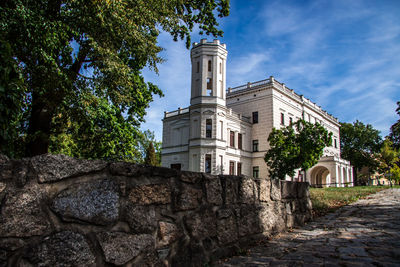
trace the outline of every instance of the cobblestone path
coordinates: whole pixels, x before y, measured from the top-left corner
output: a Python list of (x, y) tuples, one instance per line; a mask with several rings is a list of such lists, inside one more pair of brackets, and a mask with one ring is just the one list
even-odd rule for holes
[(329, 215), (322, 217), (300, 229), (294, 229), (290, 232), (280, 234), (262, 245), (253, 248), (244, 256), (238, 256), (216, 262), (214, 266), (400, 266), (400, 189), (387, 189), (344, 207)]

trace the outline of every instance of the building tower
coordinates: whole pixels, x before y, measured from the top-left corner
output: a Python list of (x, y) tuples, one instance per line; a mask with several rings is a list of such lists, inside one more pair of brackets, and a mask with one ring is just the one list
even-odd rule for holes
[(202, 39), (200, 43), (194, 43), (191, 52), (192, 73), (191, 82), (190, 118), (189, 161), (189, 170), (216, 174), (221, 173), (224, 165), (223, 161), (220, 157), (224, 154), (224, 151), (219, 151), (219, 147), (225, 147), (226, 143), (224, 135), (226, 124), (225, 120), (226, 108), (226, 104), (225, 100), (226, 96), (225, 87), (227, 50), (225, 44), (221, 44), (218, 39), (208, 43), (206, 39)]

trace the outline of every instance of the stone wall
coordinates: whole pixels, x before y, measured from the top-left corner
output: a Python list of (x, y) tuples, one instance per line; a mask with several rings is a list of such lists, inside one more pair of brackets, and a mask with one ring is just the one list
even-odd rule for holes
[(128, 163), (80, 160), (60, 155), (41, 155), (30, 159), (12, 160), (0, 155), (0, 198), (1, 204), (0, 227), (0, 266), (50, 266), (61, 265), (66, 266), (143, 265), (202, 266), (213, 258), (228, 255), (238, 250), (240, 246), (260, 237), (300, 224), (311, 218), (311, 204), (309, 198), (308, 184), (265, 180), (234, 176), (215, 176), (198, 173), (182, 172), (166, 168), (146, 167)]

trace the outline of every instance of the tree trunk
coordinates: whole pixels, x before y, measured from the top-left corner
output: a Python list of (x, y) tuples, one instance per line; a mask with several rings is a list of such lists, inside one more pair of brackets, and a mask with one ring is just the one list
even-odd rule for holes
[(354, 186), (358, 186), (358, 182), (357, 171), (357, 167), (353, 167), (353, 184)]
[(34, 92), (32, 96), (32, 107), (31, 114), (29, 122), (28, 135), (28, 142), (26, 146), (25, 156), (30, 157), (37, 155), (48, 153), (50, 133), (52, 117), (53, 110), (46, 104), (47, 100), (45, 96), (40, 96)]

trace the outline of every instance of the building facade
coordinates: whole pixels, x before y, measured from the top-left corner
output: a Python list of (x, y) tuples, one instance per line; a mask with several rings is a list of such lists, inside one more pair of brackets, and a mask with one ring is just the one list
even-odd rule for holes
[(268, 168), (263, 158), (269, 148), (268, 137), (273, 128), (278, 128), (289, 125), (300, 118), (313, 123), (319, 123), (333, 134), (332, 146), (324, 148), (324, 155), (315, 166), (305, 173), (298, 173), (295, 177), (287, 179), (305, 180), (316, 186), (351, 186), (353, 182), (352, 169), (349, 162), (340, 158), (340, 145), (339, 124), (338, 120), (305, 97), (297, 94), (282, 83), (275, 80), (272, 76), (267, 79), (226, 90), (226, 64), (227, 54), (226, 45), (216, 40), (209, 42), (205, 38), (199, 43), (194, 43), (191, 52), (191, 98), (189, 107), (164, 113), (163, 126), (162, 166), (185, 170), (215, 174), (247, 175), (257, 177), (268, 177)]

